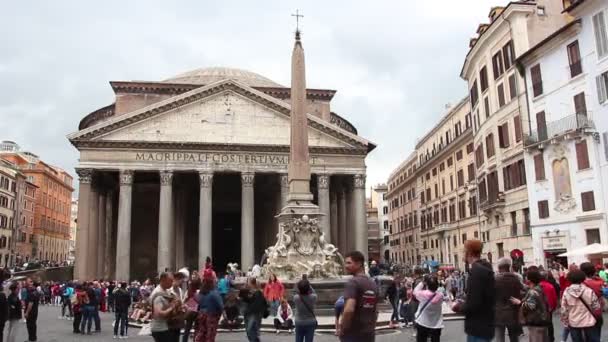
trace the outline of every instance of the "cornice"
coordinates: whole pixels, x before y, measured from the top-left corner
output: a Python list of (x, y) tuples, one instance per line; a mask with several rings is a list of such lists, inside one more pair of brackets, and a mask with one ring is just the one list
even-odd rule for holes
[[(290, 146), (286, 145), (238, 144), (206, 143), (198, 143), (192, 142), (188, 143), (180, 142), (156, 142), (134, 141), (114, 141), (92, 140), (72, 140), (72, 144), (79, 149), (143, 149), (166, 150), (175, 150), (175, 149), (196, 151), (197, 150), (225, 151), (236, 152), (280, 152), (289, 153)], [(368, 151), (364, 148), (319, 147), (317, 146), (310, 146), (310, 152), (314, 154), (331, 154), (354, 155), (366, 155)]]
[[(76, 146), (76, 140), (88, 140), (93, 139), (113, 131), (157, 115), (186, 105), (226, 90), (229, 90), (260, 103), (269, 108), (290, 118), (291, 107), (286, 103), (254, 89), (241, 84), (233, 80), (224, 80), (211, 85), (195, 89), (190, 91), (159, 102), (124, 115), (114, 117), (109, 120), (84, 129), (78, 132), (68, 135), (68, 139)], [(332, 127), (330, 123), (326, 123), (320, 119), (308, 114), (307, 120), (309, 126), (357, 147), (365, 147), (369, 152), (374, 149), (376, 145), (356, 135), (338, 127)]]

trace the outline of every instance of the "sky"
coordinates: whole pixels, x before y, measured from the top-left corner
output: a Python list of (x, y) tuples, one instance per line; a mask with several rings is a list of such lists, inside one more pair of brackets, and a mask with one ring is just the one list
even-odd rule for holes
[(366, 159), (368, 187), (386, 182), (389, 175), (414, 149), (416, 140), (424, 135), (445, 113), (446, 103), (455, 104), (467, 94), (466, 83), (459, 76), (470, 38), (474, 36), (479, 23), (486, 21), (491, 6), (507, 4), (506, 0), (342, 1), (294, 1), (288, 0), (266, 1), (193, 1), (132, 1), (108, 0), (95, 2), (85, 1), (7, 1), (0, 14), (0, 105), (0, 140), (14, 140), (24, 149), (38, 154), (43, 160), (63, 168), (75, 176), (74, 168), (78, 162), (78, 151), (66, 140), (66, 135), (76, 131), (79, 121), (90, 112), (113, 102), (114, 95), (108, 81), (133, 80), (159, 81), (192, 69), (215, 66), (234, 67), (253, 71), (284, 85), (290, 85), (290, 58), (296, 19), (290, 15), (297, 9), (304, 15), (300, 24), (306, 57), (307, 87), (333, 89), (337, 92), (331, 104), (333, 110), (356, 126), (360, 135), (379, 146)]

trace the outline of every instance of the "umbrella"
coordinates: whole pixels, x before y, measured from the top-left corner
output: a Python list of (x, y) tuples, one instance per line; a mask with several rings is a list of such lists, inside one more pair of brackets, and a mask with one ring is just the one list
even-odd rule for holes
[(577, 249), (558, 255), (560, 257), (578, 256), (585, 255), (597, 255), (608, 254), (608, 246), (599, 244), (600, 243), (595, 243), (590, 245)]

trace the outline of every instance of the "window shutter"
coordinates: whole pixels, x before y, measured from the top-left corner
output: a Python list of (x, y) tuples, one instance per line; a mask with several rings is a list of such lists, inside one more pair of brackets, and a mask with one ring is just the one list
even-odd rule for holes
[(548, 135), (547, 134), (547, 129), (546, 122), (545, 113), (546, 112), (542, 111), (536, 114), (538, 139), (542, 141), (547, 139)]
[(543, 155), (542, 153), (541, 153), (534, 156), (535, 177), (536, 181), (545, 180), (544, 162)]
[(580, 57), (580, 53), (578, 41), (575, 41), (567, 46), (567, 51), (569, 62), (571, 77), (574, 77), (582, 73), (582, 67)]
[(515, 138), (516, 142), (517, 142), (521, 141), (522, 137), (521, 126), (520, 116), (519, 115), (514, 117), (514, 122)]
[(600, 104), (605, 103), (608, 97), (608, 72), (606, 72), (596, 77), (596, 81), (598, 94), (598, 100)]
[(543, 93), (542, 80), (540, 64), (537, 64), (531, 68), (531, 77), (533, 89), (533, 93), (534, 97), (541, 95)]
[(586, 169), (590, 167), (589, 162), (588, 152), (587, 145), (585, 140), (583, 140), (577, 143), (576, 144), (576, 150), (577, 160), (578, 170), (581, 170)]
[(575, 113), (578, 114), (582, 115), (586, 115), (587, 113), (585, 97), (585, 94), (586, 93), (582, 92), (574, 96)]
[(601, 58), (608, 54), (608, 35), (606, 31), (606, 24), (604, 14), (604, 12), (600, 12), (594, 16), (593, 15), (593, 20), (595, 36), (598, 58)]
[(589, 192), (585, 192), (581, 193), (582, 207), (582, 209), (585, 213), (587, 211), (591, 211), (595, 210), (594, 195), (593, 191), (587, 191)]
[(605, 158), (607, 162), (608, 160), (608, 132), (603, 132), (602, 134), (604, 142), (604, 148)]
[(510, 98), (512, 99), (516, 97), (517, 93), (516, 77), (515, 74), (511, 74), (513, 75), (509, 76), (509, 84)]
[(509, 122), (505, 122), (502, 126), (503, 139), (504, 147), (507, 148), (508, 148), (510, 144), (509, 140), (508, 123)]
[(539, 218), (548, 218), (549, 216), (548, 201), (546, 200), (542, 200), (544, 201), (539, 201), (538, 204)]
[(499, 143), (499, 147), (503, 148), (504, 147), (503, 132), (503, 128), (501, 124), (499, 127), (498, 125), (498, 133)]
[(501, 82), (501, 84), (499, 84), (497, 88), (499, 104), (499, 107), (503, 107), (505, 104), (505, 97), (504, 90), (504, 86)]
[(510, 183), (509, 168), (508, 166), (503, 168), (503, 181), (505, 190), (510, 190), (511, 188)]

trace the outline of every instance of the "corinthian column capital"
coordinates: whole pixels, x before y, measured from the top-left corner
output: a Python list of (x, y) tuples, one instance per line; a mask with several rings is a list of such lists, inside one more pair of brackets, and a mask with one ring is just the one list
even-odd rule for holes
[(253, 172), (244, 172), (242, 173), (241, 174), (241, 178), (242, 186), (245, 187), (253, 187), (254, 183), (255, 175)]
[(120, 185), (132, 185), (133, 181), (133, 177), (134, 173), (132, 170), (122, 170), (119, 175), (120, 181)]
[(366, 179), (366, 175), (364, 174), (355, 174), (353, 177), (353, 182), (354, 188), (365, 188)]
[(172, 185), (173, 175), (173, 171), (167, 170), (164, 170), (160, 171), (160, 177), (161, 185), (165, 186), (170, 185)]
[(317, 176), (317, 180), (318, 186), (320, 189), (328, 189), (329, 187), (330, 180), (330, 176), (326, 174), (320, 174)]
[(76, 172), (79, 177), (79, 182), (82, 184), (91, 184), (92, 181), (93, 171), (92, 169), (76, 169)]
[(200, 185), (201, 188), (209, 188), (212, 186), (213, 180), (213, 172), (211, 171), (199, 171)]

